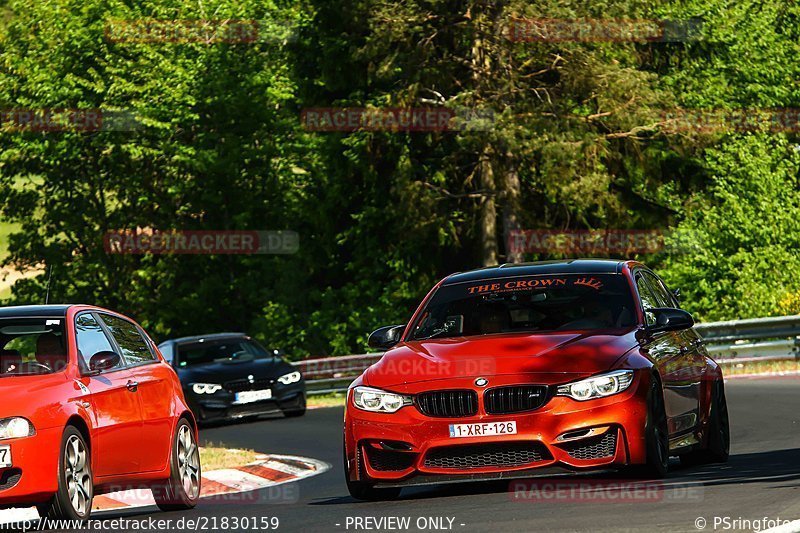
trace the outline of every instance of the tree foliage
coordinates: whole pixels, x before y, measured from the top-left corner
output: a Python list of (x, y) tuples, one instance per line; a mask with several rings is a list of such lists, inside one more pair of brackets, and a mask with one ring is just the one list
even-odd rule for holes
[[(22, 224), (11, 240), (6, 265), (45, 273), (16, 283), (11, 302), (41, 303), (52, 272), (51, 300), (95, 302), (133, 315), (160, 338), (227, 329), (247, 330), (296, 356), (362, 351), (368, 330), (407, 319), (419, 299), (446, 273), (521, 258), (507, 251), (503, 239), (513, 229), (663, 229), (690, 236), (691, 245), (645, 258), (685, 294), (685, 306), (703, 319), (747, 317), (800, 311), (794, 271), (800, 263), (796, 132), (754, 131), (675, 132), (665, 128), (664, 114), (673, 108), (734, 109), (798, 107), (798, 6), (783, 2), (605, 0), (589, 4), (567, 0), (542, 2), (467, 0), (228, 1), (152, 0), (133, 4), (116, 0), (9, 0), (0, 19), (0, 108), (99, 108), (133, 114), (138, 124), (132, 131), (0, 132), (0, 212), (4, 220)], [(300, 234), (300, 252), (287, 256), (123, 256), (106, 254), (102, 237), (111, 230), (142, 229), (293, 230)], [(494, 121), (477, 128), (427, 132), (367, 131), (323, 133), (303, 130), (299, 115), (309, 107), (443, 107), (491, 112)], [(699, 20), (698, 34), (683, 42), (514, 42), (508, 33), (512, 18)], [(113, 20), (258, 20), (260, 37), (254, 42), (128, 42), (109, 39), (106, 31)], [(524, 259), (546, 259), (550, 254), (527, 254)]]

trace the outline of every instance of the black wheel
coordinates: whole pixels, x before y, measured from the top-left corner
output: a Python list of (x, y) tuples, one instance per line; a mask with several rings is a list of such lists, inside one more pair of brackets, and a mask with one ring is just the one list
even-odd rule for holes
[(58, 478), (58, 490), (50, 501), (38, 506), (40, 516), (52, 519), (62, 519), (82, 521), (86, 521), (91, 513), (93, 497), (93, 482), (91, 470), (91, 459), (90, 450), (84, 437), (78, 429), (73, 426), (67, 426), (62, 437), (59, 459)]
[[(396, 499), (400, 495), (401, 489), (396, 487), (388, 488), (377, 488), (370, 483), (362, 481), (352, 481), (350, 479), (347, 461), (347, 456), (345, 447), (343, 445), (343, 454), (345, 478), (348, 490), (352, 497), (359, 500), (370, 501), (384, 501)], [(361, 457), (357, 455), (359, 462)]]
[(666, 411), (662, 390), (659, 382), (653, 378), (648, 397), (648, 412), (645, 430), (647, 459), (645, 464), (634, 467), (633, 472), (640, 477), (653, 478), (657, 479), (665, 477), (668, 471), (669, 453), (669, 435)]
[(724, 463), (728, 461), (730, 448), (730, 434), (728, 410), (723, 380), (713, 382), (712, 390), (711, 407), (708, 428), (708, 434), (706, 448), (690, 452), (680, 456), (682, 464), (688, 466), (716, 463)]
[(199, 457), (199, 452), (194, 431), (187, 419), (180, 419), (176, 429), (170, 459), (170, 476), (163, 484), (159, 484), (152, 487), (153, 496), (159, 508), (165, 511), (182, 510), (194, 508), (199, 498), (201, 487), (201, 467)]
[(298, 401), (298, 406), (284, 410), (283, 411), (284, 416), (288, 418), (297, 417), (303, 416), (306, 412), (306, 398), (303, 394)]

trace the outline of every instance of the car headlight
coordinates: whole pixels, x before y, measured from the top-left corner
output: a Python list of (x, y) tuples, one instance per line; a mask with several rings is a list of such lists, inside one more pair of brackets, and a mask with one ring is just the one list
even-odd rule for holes
[(605, 397), (620, 393), (629, 388), (633, 380), (634, 374), (633, 370), (620, 370), (615, 371), (567, 384), (558, 386), (557, 391), (557, 395), (562, 396), (566, 396), (579, 401), (583, 401)]
[(192, 389), (195, 393), (200, 395), (205, 394), (213, 394), (222, 389), (222, 386), (218, 384), (200, 383), (196, 383), (192, 385)]
[(354, 389), (353, 394), (354, 404), (359, 408), (363, 410), (374, 412), (394, 413), (403, 407), (412, 404), (412, 398), (408, 396), (397, 394), (368, 387), (360, 386)]
[(299, 382), (301, 378), (301, 374), (298, 370), (284, 375), (278, 378), (279, 382), (285, 385), (289, 385), (293, 383)]
[(7, 439), (25, 437), (33, 435), (35, 432), (32, 424), (27, 419), (19, 417), (13, 417), (0, 420), (0, 440)]

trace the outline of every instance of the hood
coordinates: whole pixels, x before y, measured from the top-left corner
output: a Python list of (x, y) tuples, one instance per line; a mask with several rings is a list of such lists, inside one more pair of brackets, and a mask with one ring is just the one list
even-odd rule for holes
[(428, 381), (485, 376), (536, 374), (540, 382), (557, 382), (592, 375), (611, 369), (618, 359), (636, 345), (635, 329), (613, 334), (605, 332), (526, 334), (497, 334), (475, 337), (405, 342), (390, 350), (366, 371), (365, 380), (369, 386), (382, 387)]
[(67, 400), (81, 395), (77, 387), (69, 381), (64, 372), (50, 374), (13, 376), (5, 376), (0, 379), (0, 396), (2, 400), (0, 404), (0, 419), (15, 416), (21, 416), (30, 420), (36, 428), (44, 429), (53, 426), (54, 421), (58, 419), (57, 415)]
[(276, 378), (295, 370), (293, 366), (281, 359), (271, 358), (261, 359), (242, 360), (229, 362), (216, 362), (176, 368), (181, 381), (184, 385), (190, 383), (206, 383), (223, 384), (230, 381), (246, 378), (251, 375), (257, 378)]

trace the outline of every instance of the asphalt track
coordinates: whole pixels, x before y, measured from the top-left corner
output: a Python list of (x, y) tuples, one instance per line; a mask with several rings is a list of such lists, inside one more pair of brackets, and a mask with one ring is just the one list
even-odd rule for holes
[[(328, 472), (258, 496), (258, 502), (242, 503), (206, 500), (191, 512), (160, 513), (146, 509), (107, 514), (102, 518), (159, 519), (204, 518), (207, 530), (229, 530), (221, 520), (226, 517), (278, 517), (280, 531), (298, 532), (451, 530), (467, 532), (534, 531), (698, 531), (705, 519), (705, 531), (763, 530), (762, 519), (800, 520), (800, 378), (772, 378), (730, 381), (727, 386), (732, 430), (732, 454), (728, 464), (686, 469), (674, 464), (665, 482), (648, 484), (638, 492), (619, 475), (597, 474), (587, 477), (537, 479), (535, 486), (515, 498), (508, 481), (405, 489), (399, 500), (390, 502), (359, 502), (350, 498), (344, 485), (341, 462), (342, 408), (313, 409), (300, 419), (275, 418), (203, 429), (200, 437), (205, 442), (315, 458), (333, 465)], [(409, 527), (395, 528), (396, 523), (354, 522), (368, 517), (378, 520), (390, 517), (410, 518)], [(594, 490), (574, 491), (576, 482), (592, 484)], [(421, 519), (441, 517), (443, 522), (416, 522)], [(735, 523), (736, 519), (755, 521)]]

